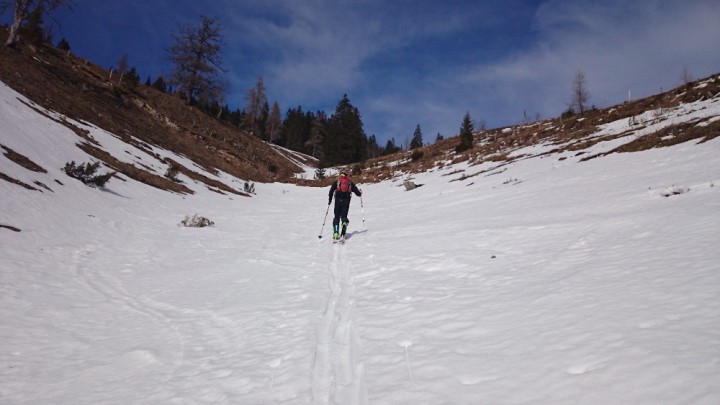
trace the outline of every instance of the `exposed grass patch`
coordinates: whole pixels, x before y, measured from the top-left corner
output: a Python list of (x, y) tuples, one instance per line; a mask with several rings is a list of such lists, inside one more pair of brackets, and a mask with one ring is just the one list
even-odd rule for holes
[(13, 184), (15, 184), (23, 187), (29, 190), (36, 191), (41, 191), (23, 182), (13, 178), (1, 172), (0, 173), (0, 179), (4, 180)]
[(16, 152), (8, 147), (0, 145), (4, 151), (4, 155), (9, 159), (19, 165), (31, 171), (41, 173), (47, 173), (47, 170), (38, 165), (25, 156)]
[(108, 153), (94, 146), (87, 143), (82, 143), (77, 146), (90, 155), (98, 159), (103, 161), (118, 172), (123, 174), (135, 180), (159, 189), (185, 194), (194, 194), (194, 192), (186, 186), (176, 183), (169, 179), (150, 173), (131, 164), (119, 161)]

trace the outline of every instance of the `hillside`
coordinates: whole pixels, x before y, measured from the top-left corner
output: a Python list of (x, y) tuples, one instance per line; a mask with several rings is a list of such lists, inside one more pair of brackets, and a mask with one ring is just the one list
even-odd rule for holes
[[(277, 149), (246, 133), (212, 118), (189, 106), (181, 99), (146, 86), (117, 85), (117, 74), (113, 80), (109, 71), (74, 55), (49, 47), (20, 46), (16, 49), (0, 48), (0, 79), (5, 83), (37, 104), (37, 108), (56, 112), (62, 116), (58, 121), (78, 134), (78, 146), (113, 169), (132, 178), (159, 188), (183, 192), (189, 191), (164, 177), (165, 171), (151, 168), (151, 163), (126, 165), (86, 138), (86, 132), (70, 121), (90, 124), (114, 134), (124, 142), (145, 149), (152, 145), (186, 157), (203, 170), (173, 162), (182, 173), (195, 180), (207, 183), (209, 187), (220, 188), (225, 192), (243, 193), (215, 182), (203, 175), (201, 171), (215, 172), (222, 171), (240, 179), (262, 182), (287, 181), (303, 170), (298, 165), (298, 157), (289, 158)], [(153, 163), (167, 167), (172, 162), (164, 159)]]
[[(593, 109), (584, 115), (561, 118), (554, 118), (503, 128), (497, 128), (474, 133), (475, 144), (473, 148), (459, 155), (453, 152), (459, 138), (450, 138), (419, 149), (414, 158), (412, 151), (373, 160), (364, 165), (358, 165), (354, 171), (365, 181), (375, 181), (394, 178), (398, 172), (416, 173), (428, 170), (434, 167), (467, 161), (473, 166), (488, 162), (495, 162), (494, 167), (533, 157), (563, 153), (567, 156), (582, 156), (582, 161), (613, 153), (634, 152), (680, 144), (692, 140), (703, 143), (720, 136), (720, 118), (714, 113), (705, 114), (707, 103), (719, 102), (720, 96), (720, 75), (716, 75), (692, 82), (667, 92), (602, 109)], [(613, 145), (599, 153), (588, 153), (589, 148), (602, 143)], [(467, 170), (460, 173), (455, 179), (478, 175), (477, 171)]]
[[(292, 182), (307, 185), (326, 185), (327, 181), (312, 181), (312, 173), (297, 176), (306, 168), (317, 165), (313, 159), (275, 147), (192, 108), (178, 98), (145, 86), (118, 86), (109, 71), (83, 59), (51, 47), (20, 46), (16, 49), (0, 49), (0, 77), (2, 81), (34, 102), (40, 108), (60, 114), (60, 122), (79, 134), (78, 146), (111, 169), (157, 188), (187, 193), (187, 187), (165, 178), (163, 169), (173, 165), (187, 176), (222, 192), (246, 194), (242, 191), (212, 179), (201, 173), (205, 171), (216, 174), (220, 171), (246, 181), (269, 182)], [(630, 152), (673, 145), (694, 139), (704, 142), (720, 135), (720, 122), (706, 117), (668, 120), (680, 106), (717, 98), (720, 93), (720, 76), (714, 75), (657, 95), (602, 109), (594, 109), (580, 117), (555, 118), (503, 128), (497, 128), (475, 133), (475, 147), (459, 155), (453, 151), (459, 140), (453, 137), (411, 152), (403, 152), (350, 166), (353, 175), (359, 182), (375, 182), (398, 177), (398, 169), (405, 173), (418, 173), (439, 165), (468, 161), (473, 165), (497, 161), (496, 166), (534, 156), (526, 153), (519, 155), (514, 152), (531, 145), (543, 146), (536, 153), (545, 154), (563, 151), (584, 155), (586, 149), (598, 143), (619, 140), (617, 146), (602, 153)], [(143, 149), (154, 146), (188, 158), (193, 165), (183, 165), (169, 157), (158, 159), (155, 166), (146, 162), (126, 163), (94, 144), (84, 131), (70, 121), (90, 124), (114, 134), (123, 141)], [(626, 120), (627, 125), (600, 132), (608, 123)], [(478, 175), (470, 170), (455, 178)], [(585, 159), (596, 157), (586, 154)], [(203, 169), (194, 169), (193, 164)]]

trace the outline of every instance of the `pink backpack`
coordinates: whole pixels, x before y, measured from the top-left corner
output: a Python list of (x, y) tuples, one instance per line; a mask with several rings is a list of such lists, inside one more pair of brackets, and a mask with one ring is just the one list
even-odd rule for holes
[(337, 190), (340, 192), (345, 192), (343, 193), (351, 192), (351, 180), (346, 176), (342, 176), (338, 181)]

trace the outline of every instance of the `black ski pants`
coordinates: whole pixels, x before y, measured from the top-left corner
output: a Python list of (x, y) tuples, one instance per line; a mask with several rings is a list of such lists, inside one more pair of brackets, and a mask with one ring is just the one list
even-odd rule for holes
[(348, 192), (346, 197), (343, 193), (336, 193), (335, 196), (334, 217), (333, 221), (333, 225), (339, 225), (341, 220), (344, 222), (349, 222), (348, 215), (351, 198)]

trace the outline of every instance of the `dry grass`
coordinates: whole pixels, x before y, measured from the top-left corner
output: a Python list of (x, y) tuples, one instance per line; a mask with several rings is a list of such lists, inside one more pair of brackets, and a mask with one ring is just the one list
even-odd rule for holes
[(31, 171), (41, 173), (48, 173), (45, 169), (33, 162), (25, 156), (16, 152), (8, 147), (0, 144), (0, 146), (4, 151), (4, 155), (9, 159), (19, 165)]
[(12, 184), (18, 185), (29, 190), (36, 191), (41, 191), (19, 180), (13, 178), (1, 172), (0, 173), (0, 179), (4, 180)]
[[(164, 190), (185, 194), (193, 194), (194, 192), (186, 186), (176, 183), (169, 179), (151, 173), (145, 170), (138, 168), (131, 164), (120, 161), (105, 151), (94, 146), (88, 143), (79, 143), (78, 147), (87, 153), (100, 161), (104, 162), (107, 166), (118, 172), (123, 174), (130, 178), (148, 185)], [(116, 174), (115, 178), (120, 178)]]

